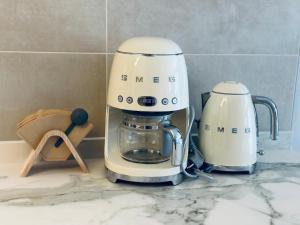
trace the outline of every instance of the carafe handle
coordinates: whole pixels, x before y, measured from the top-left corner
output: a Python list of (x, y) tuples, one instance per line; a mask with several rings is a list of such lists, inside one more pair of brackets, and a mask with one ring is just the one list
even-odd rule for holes
[(172, 140), (172, 145), (171, 162), (172, 166), (180, 166), (182, 162), (183, 156), (183, 141), (182, 136), (178, 128), (172, 125), (162, 126), (163, 131), (167, 132), (171, 136)]

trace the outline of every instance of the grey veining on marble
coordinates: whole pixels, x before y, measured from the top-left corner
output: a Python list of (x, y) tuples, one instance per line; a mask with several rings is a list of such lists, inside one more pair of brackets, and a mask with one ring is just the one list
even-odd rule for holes
[(300, 157), (297, 163), (272, 163), (262, 162), (258, 163), (256, 175), (238, 175), (214, 174), (214, 180), (210, 181), (203, 178), (195, 180), (187, 180), (183, 183), (175, 187), (166, 185), (142, 185), (127, 183), (120, 183), (114, 184), (107, 181), (104, 176), (103, 161), (95, 160), (89, 162), (91, 174), (81, 174), (76, 168), (55, 170), (38, 170), (27, 178), (19, 178), (10, 174), (6, 176), (4, 171), (0, 169), (0, 218), (4, 225), (13, 225), (20, 221), (26, 225), (35, 225), (54, 224), (58, 225), (101, 224), (141, 224), (145, 225), (162, 224), (194, 224), (221, 225), (277, 224), (300, 224), (300, 206), (298, 202), (300, 195)]

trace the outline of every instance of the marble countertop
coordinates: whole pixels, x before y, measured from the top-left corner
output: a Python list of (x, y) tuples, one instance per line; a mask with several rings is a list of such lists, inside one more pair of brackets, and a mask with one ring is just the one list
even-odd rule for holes
[(48, 167), (47, 171), (40, 165), (36, 166), (31, 176), (24, 178), (18, 177), (21, 164), (10, 164), (0, 165), (0, 225), (7, 225), (95, 225), (104, 224), (109, 225), (116, 224), (137, 225), (175, 224), (238, 225), (263, 225), (272, 224), (277, 225), (300, 224), (300, 153), (280, 150), (269, 150), (258, 162), (256, 174), (250, 175), (236, 175), (214, 174), (214, 181), (203, 178), (192, 180), (188, 180), (177, 186), (155, 185), (140, 185), (125, 183), (113, 184), (106, 180), (104, 173), (103, 159), (88, 160), (88, 165), (91, 171), (88, 175), (81, 173), (78, 167), (66, 168)]

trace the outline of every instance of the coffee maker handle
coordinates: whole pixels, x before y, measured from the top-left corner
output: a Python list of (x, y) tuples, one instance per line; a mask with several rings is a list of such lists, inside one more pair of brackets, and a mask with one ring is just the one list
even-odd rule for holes
[[(252, 100), (254, 105), (257, 104), (261, 104), (265, 106), (269, 109), (270, 115), (270, 130), (271, 138), (272, 140), (276, 140), (278, 139), (279, 127), (278, 116), (278, 112), (277, 107), (274, 101), (273, 101), (269, 98), (262, 96), (258, 96), (252, 95)], [(258, 131), (258, 126), (256, 109), (255, 108), (256, 118), (256, 123), (257, 129)]]
[(172, 125), (168, 125), (168, 126), (163, 127), (163, 130), (169, 134), (171, 134), (170, 135), (172, 139), (172, 145), (171, 162), (172, 166), (180, 166), (182, 162), (183, 156), (183, 139), (181, 134), (178, 128)]

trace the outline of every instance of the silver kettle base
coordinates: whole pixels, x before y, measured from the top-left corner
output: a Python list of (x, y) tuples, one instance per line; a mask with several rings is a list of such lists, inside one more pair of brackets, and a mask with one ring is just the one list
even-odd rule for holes
[(256, 164), (255, 162), (254, 164), (247, 166), (228, 166), (216, 165), (204, 162), (203, 166), (202, 167), (203, 171), (209, 173), (216, 171), (219, 171), (231, 173), (244, 173), (253, 174), (255, 170)]

